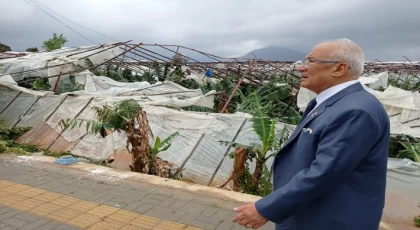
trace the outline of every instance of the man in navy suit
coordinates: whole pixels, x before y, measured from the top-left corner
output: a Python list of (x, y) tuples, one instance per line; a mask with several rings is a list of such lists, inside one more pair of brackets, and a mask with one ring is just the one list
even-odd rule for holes
[(297, 68), (301, 74), (301, 86), (319, 94), (308, 105), (299, 124), (277, 155), (273, 163), (273, 192), (254, 203), (235, 208), (238, 213), (233, 221), (249, 228), (257, 229), (268, 221), (276, 222), (276, 229), (307, 230), (378, 230), (384, 206), (388, 149), (390, 130), (389, 118), (381, 103), (372, 95), (365, 90), (358, 80), (364, 68), (364, 54), (357, 44), (347, 39), (340, 39), (319, 44), (308, 54), (304, 63)]

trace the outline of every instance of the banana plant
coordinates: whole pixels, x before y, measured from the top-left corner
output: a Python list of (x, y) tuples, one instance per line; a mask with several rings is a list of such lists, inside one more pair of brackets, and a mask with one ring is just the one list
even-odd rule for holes
[(150, 159), (149, 170), (150, 168), (149, 174), (155, 175), (156, 174), (156, 170), (158, 166), (156, 163), (156, 159), (158, 158), (158, 154), (161, 152), (168, 150), (171, 146), (173, 139), (174, 139), (179, 135), (178, 131), (170, 135), (162, 141), (158, 135), (153, 145), (151, 146), (150, 151)]
[(298, 122), (300, 119), (300, 114), (296, 111), (294, 107), (286, 103), (289, 100), (291, 100), (291, 87), (287, 85), (276, 85), (273, 81), (265, 84), (251, 93), (245, 95), (242, 91), (238, 90), (239, 94), (241, 98), (241, 102), (237, 106), (237, 111), (249, 113), (254, 116), (261, 117), (262, 110), (266, 116), (272, 118), (277, 118), (282, 122), (286, 121), (293, 124)]
[(133, 163), (130, 166), (131, 170), (137, 172), (146, 173), (150, 172), (148, 166), (151, 160), (150, 153), (149, 139), (154, 137), (147, 119), (146, 113), (138, 103), (132, 99), (119, 102), (114, 108), (107, 105), (100, 107), (94, 107), (96, 120), (76, 119), (64, 119), (60, 121), (60, 126), (63, 128), (67, 128), (72, 129), (76, 127), (81, 127), (82, 123), (86, 123), (86, 131), (90, 133), (100, 134), (103, 138), (115, 131), (119, 132), (124, 131), (127, 136), (127, 151), (131, 154)]
[[(260, 97), (256, 93), (252, 93), (249, 98), (250, 102), (249, 103), (253, 105), (248, 111), (254, 116), (250, 119), (253, 129), (260, 139), (260, 143), (252, 143), (248, 145), (243, 145), (238, 143), (220, 142), (228, 145), (230, 144), (234, 147), (241, 146), (247, 149), (247, 160), (251, 161), (255, 160), (256, 164), (255, 170), (252, 176), (249, 192), (253, 194), (260, 194), (261, 190), (266, 190), (265, 183), (261, 183), (261, 178), (264, 172), (264, 166), (268, 159), (273, 156), (279, 151), (281, 146), (287, 139), (288, 133), (285, 128), (278, 132), (276, 132), (276, 120), (267, 116), (267, 107), (270, 105), (262, 105)], [(270, 155), (267, 153), (272, 152)]]
[(401, 144), (405, 149), (399, 151), (400, 154), (414, 160), (416, 162), (420, 163), (420, 143), (409, 143), (411, 142), (406, 143), (400, 142)]

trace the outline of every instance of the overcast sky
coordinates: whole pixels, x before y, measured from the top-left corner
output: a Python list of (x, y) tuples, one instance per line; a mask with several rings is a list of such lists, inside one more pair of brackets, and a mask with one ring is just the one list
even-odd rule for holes
[[(119, 41), (132, 40), (136, 42), (184, 45), (193, 48), (221, 56), (241, 56), (252, 50), (270, 45), (294, 49), (306, 54), (318, 42), (330, 39), (345, 37), (355, 41), (364, 49), (367, 59), (393, 60), (400, 61), (405, 56), (412, 60), (420, 60), (420, 0), (403, 0), (398, 2), (394, 0), (233, 0), (79, 0), (37, 0), (37, 1), (77, 23), (100, 32)], [(43, 41), (51, 37), (53, 32), (65, 34), (69, 41), (65, 46), (93, 45), (92, 43), (26, 2), (31, 0), (1, 0), (0, 41), (10, 46), (13, 50), (22, 51), (29, 47), (41, 47)], [(51, 12), (55, 17), (96, 43), (114, 42), (107, 38), (82, 28)]]

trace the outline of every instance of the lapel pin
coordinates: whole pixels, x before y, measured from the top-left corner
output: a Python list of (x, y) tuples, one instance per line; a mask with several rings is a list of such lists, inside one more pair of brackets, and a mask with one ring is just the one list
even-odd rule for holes
[(304, 128), (303, 130), (304, 132), (308, 132), (310, 135), (312, 133), (312, 129), (310, 128)]
[(312, 117), (319, 115), (318, 114), (318, 112), (314, 112), (311, 116)]

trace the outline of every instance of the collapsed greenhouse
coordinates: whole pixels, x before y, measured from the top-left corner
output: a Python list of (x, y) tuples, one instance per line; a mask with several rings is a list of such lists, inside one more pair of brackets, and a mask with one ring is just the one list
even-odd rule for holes
[[(98, 162), (113, 160), (112, 167), (130, 171), (131, 158), (126, 148), (127, 138), (124, 132), (113, 132), (104, 138), (97, 134), (87, 132), (86, 127), (67, 128), (60, 125), (61, 120), (72, 118), (87, 120), (95, 119), (94, 107), (111, 106), (128, 99), (135, 100), (145, 110), (154, 137), (165, 138), (178, 131), (169, 149), (159, 153), (159, 157), (184, 170), (182, 180), (210, 186), (220, 185), (227, 180), (233, 168), (234, 160), (228, 156), (234, 149), (231, 145), (225, 146), (222, 142), (238, 143), (248, 145), (262, 142), (253, 127), (253, 108), (244, 102), (247, 97), (238, 90), (240, 86), (259, 88), (270, 83), (280, 92), (289, 94), (276, 109), (270, 109), (273, 117), (281, 113), (285, 118), (276, 122), (276, 134), (284, 131), (293, 132), (299, 113), (316, 94), (299, 86), (296, 70), (297, 63), (276, 62), (261, 60), (243, 60), (232, 58), (223, 58), (181, 46), (121, 42), (96, 46), (73, 48), (64, 48), (57, 51), (28, 54), (24, 56), (0, 59), (0, 119), (4, 119), (6, 127), (33, 127), (30, 131), (19, 138), (19, 142), (33, 144), (54, 152), (69, 152), (73, 155)], [(385, 108), (391, 120), (391, 135), (399, 141), (402, 135), (420, 139), (420, 89), (409, 90), (409, 86), (414, 88), (418, 86), (418, 75), (420, 63), (398, 63), (368, 62), (360, 81), (368, 91), (378, 98)], [(388, 172), (387, 203), (399, 202), (413, 212), (403, 215), (387, 208), (383, 216), (394, 222), (409, 222), (417, 211), (415, 205), (420, 202), (420, 163), (406, 158), (389, 156)], [(209, 61), (197, 61), (196, 55), (204, 56)], [(213, 70), (211, 78), (205, 75), (207, 68)], [(255, 168), (255, 161), (249, 162), (250, 172)], [(228, 87), (209, 87), (226, 82)], [(270, 168), (273, 158), (269, 158), (265, 163)], [(415, 76), (417, 83), (408, 78)], [(241, 97), (242, 103), (235, 107)], [(158, 49), (168, 52), (163, 54)]]

